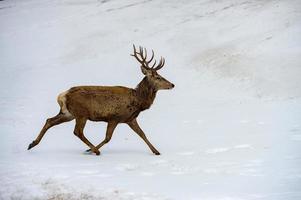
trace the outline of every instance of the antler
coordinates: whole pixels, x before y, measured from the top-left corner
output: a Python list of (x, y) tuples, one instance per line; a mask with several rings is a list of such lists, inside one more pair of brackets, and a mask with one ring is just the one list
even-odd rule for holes
[(133, 45), (134, 50), (134, 54), (131, 54), (131, 56), (134, 56), (137, 60), (145, 69), (149, 69), (157, 71), (163, 67), (165, 63), (165, 59), (161, 57), (159, 64), (156, 67), (156, 59), (155, 61), (151, 67), (149, 67), (149, 65), (152, 61), (154, 57), (154, 52), (152, 49), (152, 55), (150, 59), (150, 60), (147, 61), (147, 52), (146, 48), (143, 49), (140, 45), (139, 48), (139, 53), (136, 49), (135, 45)]

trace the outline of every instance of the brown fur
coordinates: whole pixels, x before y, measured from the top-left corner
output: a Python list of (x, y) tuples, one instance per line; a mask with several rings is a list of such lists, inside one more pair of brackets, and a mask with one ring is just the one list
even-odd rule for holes
[[(74, 87), (65, 92), (61, 93), (58, 97), (58, 102), (61, 108), (59, 114), (53, 118), (49, 118), (36, 139), (29, 145), (28, 149), (32, 148), (38, 144), (48, 129), (58, 124), (76, 119), (76, 123), (74, 133), (80, 139), (88, 146), (90, 147), (90, 150), (99, 155), (99, 149), (106, 143), (110, 141), (114, 130), (119, 123), (127, 123), (146, 143), (152, 151), (154, 153), (158, 155), (160, 154), (147, 139), (144, 133), (137, 123), (136, 119), (141, 111), (148, 109), (152, 104), (156, 96), (157, 91), (161, 89), (170, 89), (175, 86), (158, 74), (155, 69), (142, 68), (142, 72), (146, 75), (145, 76), (135, 89), (119, 86), (82, 86)], [(96, 121), (104, 121), (108, 123), (105, 139), (99, 144), (95, 146), (84, 136), (83, 131), (87, 120)]]

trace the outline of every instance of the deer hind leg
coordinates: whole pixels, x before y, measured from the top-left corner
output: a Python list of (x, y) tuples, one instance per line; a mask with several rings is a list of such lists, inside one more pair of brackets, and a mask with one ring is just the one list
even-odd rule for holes
[(59, 114), (54, 117), (47, 119), (45, 124), (44, 126), (35, 140), (28, 146), (28, 150), (39, 144), (41, 140), (45, 134), (48, 129), (56, 125), (73, 120), (74, 119), (72, 115), (67, 114), (60, 112)]
[(80, 139), (87, 145), (88, 145), (93, 152), (97, 155), (101, 154), (100, 153), (96, 147), (84, 136), (83, 130), (85, 126), (87, 119), (82, 119), (83, 118), (79, 119), (76, 119), (76, 123), (74, 131), (74, 134)]
[[(99, 149), (100, 149), (100, 148), (111, 140), (113, 133), (118, 123), (116, 122), (108, 122), (106, 133), (105, 139), (99, 144), (94, 148)], [(91, 150), (92, 149), (88, 149), (87, 151), (86, 149), (86, 152), (90, 152)]]
[(145, 135), (143, 131), (139, 126), (139, 125), (136, 120), (135, 118), (134, 120), (131, 120), (133, 121), (127, 123), (133, 131), (135, 131), (145, 142), (149, 147), (154, 154), (156, 155), (160, 155), (159, 151), (151, 144)]
[(60, 112), (59, 114), (52, 118), (47, 119), (45, 124), (37, 138), (28, 146), (28, 150), (39, 144), (39, 143), (45, 134), (47, 130), (53, 126), (66, 122), (73, 120), (74, 118), (70, 112), (68, 110), (66, 104), (66, 94), (69, 92), (67, 91), (62, 93), (58, 96), (57, 101), (61, 107)]

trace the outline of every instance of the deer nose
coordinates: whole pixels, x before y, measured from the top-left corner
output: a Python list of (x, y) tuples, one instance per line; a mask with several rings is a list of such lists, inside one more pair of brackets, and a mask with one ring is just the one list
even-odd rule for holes
[(173, 84), (171, 84), (171, 87), (174, 88), (176, 86)]

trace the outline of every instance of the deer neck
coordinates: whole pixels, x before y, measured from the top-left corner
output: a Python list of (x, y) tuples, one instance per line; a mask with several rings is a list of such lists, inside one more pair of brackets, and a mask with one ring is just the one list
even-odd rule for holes
[(147, 78), (148, 77), (144, 77), (142, 81), (137, 85), (136, 89), (135, 89), (137, 93), (137, 97), (139, 98), (139, 103), (142, 111), (143, 110), (148, 109), (152, 104), (156, 96), (157, 91), (155, 87), (151, 84)]

